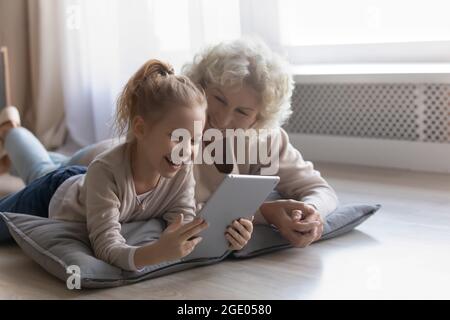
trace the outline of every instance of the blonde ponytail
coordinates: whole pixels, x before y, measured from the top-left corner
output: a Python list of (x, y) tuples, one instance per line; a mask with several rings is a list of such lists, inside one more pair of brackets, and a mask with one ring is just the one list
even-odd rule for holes
[(118, 98), (115, 122), (115, 130), (120, 137), (128, 131), (135, 116), (151, 117), (155, 118), (158, 114), (162, 114), (165, 106), (170, 103), (183, 105), (206, 104), (206, 100), (203, 92), (198, 89), (186, 76), (175, 76), (173, 67), (169, 64), (158, 60), (152, 59), (145, 63), (129, 80)]

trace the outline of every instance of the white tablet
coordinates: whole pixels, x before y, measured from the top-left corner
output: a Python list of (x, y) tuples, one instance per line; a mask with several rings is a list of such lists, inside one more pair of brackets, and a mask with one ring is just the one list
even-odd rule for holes
[(210, 258), (221, 257), (228, 251), (229, 243), (225, 236), (225, 229), (235, 220), (241, 218), (251, 218), (278, 183), (280, 177), (276, 176), (244, 175), (240, 175), (228, 174), (202, 209), (197, 215), (203, 218), (209, 223), (209, 227), (199, 234), (203, 239), (197, 246), (192, 253), (182, 259), (189, 260), (199, 258)]

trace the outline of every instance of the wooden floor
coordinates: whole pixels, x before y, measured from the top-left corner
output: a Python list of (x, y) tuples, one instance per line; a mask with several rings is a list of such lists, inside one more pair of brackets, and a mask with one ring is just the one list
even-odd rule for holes
[[(450, 298), (450, 175), (445, 175), (329, 164), (315, 165), (336, 189), (342, 203), (356, 202), (373, 204), (382, 203), (383, 209), (356, 230), (338, 238), (315, 244), (305, 249), (291, 249), (243, 261), (226, 261), (219, 264), (190, 270), (124, 287), (101, 290), (68, 291), (62, 282), (52, 277), (26, 256), (15, 246), (0, 246), (0, 298), (5, 299), (37, 298), (42, 299), (69, 298), (100, 299), (154, 299), (327, 299), (334, 298), (379, 299), (418, 298), (431, 299)], [(5, 180), (0, 180), (0, 186), (4, 187)], [(8, 188), (13, 184), (9, 180)]]

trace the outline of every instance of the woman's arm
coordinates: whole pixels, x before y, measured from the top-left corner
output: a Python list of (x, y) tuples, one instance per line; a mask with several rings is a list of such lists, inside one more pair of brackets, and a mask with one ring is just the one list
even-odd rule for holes
[(279, 193), (285, 197), (313, 205), (323, 218), (333, 211), (337, 207), (338, 201), (337, 195), (333, 189), (321, 175), (319, 171), (315, 170), (312, 162), (304, 160), (300, 152), (290, 143), (288, 135), (285, 130), (280, 129), (279, 165), (278, 176), (280, 176), (280, 181), (276, 188)]
[[(268, 201), (261, 206), (255, 217), (256, 223), (267, 223), (275, 225), (287, 240), (297, 247), (304, 247), (317, 240), (321, 237), (323, 230), (323, 221), (327, 215), (333, 211), (338, 205), (337, 195), (331, 186), (323, 179), (318, 171), (314, 169), (313, 165), (310, 161), (305, 161), (299, 151), (290, 144), (288, 135), (283, 129), (279, 129), (277, 140), (278, 144), (270, 151), (279, 150), (278, 167), (277, 175), (281, 177), (276, 189), (285, 200)], [(251, 172), (254, 174), (261, 171), (262, 166), (256, 165), (251, 168)]]

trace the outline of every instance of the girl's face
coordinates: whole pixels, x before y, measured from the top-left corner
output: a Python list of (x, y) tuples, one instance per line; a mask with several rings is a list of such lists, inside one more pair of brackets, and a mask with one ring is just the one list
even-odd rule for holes
[[(173, 177), (181, 168), (187, 162), (191, 160), (196, 147), (193, 143), (201, 140), (201, 135), (205, 124), (205, 109), (203, 106), (181, 107), (168, 107), (168, 111), (160, 120), (150, 124), (149, 121), (144, 121), (141, 117), (137, 117), (134, 127), (134, 133), (138, 142), (138, 150), (142, 153), (150, 167), (164, 177), (169, 178)], [(184, 129), (188, 130), (192, 139), (186, 154), (184, 154), (184, 160), (182, 164), (178, 165), (174, 164), (171, 157), (172, 151), (179, 142), (171, 140), (172, 132), (177, 129)], [(201, 124), (201, 130), (194, 131), (194, 122), (198, 120)]]
[(244, 85), (243, 87), (237, 90), (232, 88), (207, 87), (205, 91), (207, 98), (208, 107), (207, 112), (207, 119), (206, 128), (227, 129), (250, 129), (258, 119), (258, 117), (262, 108), (257, 91), (248, 85)]

